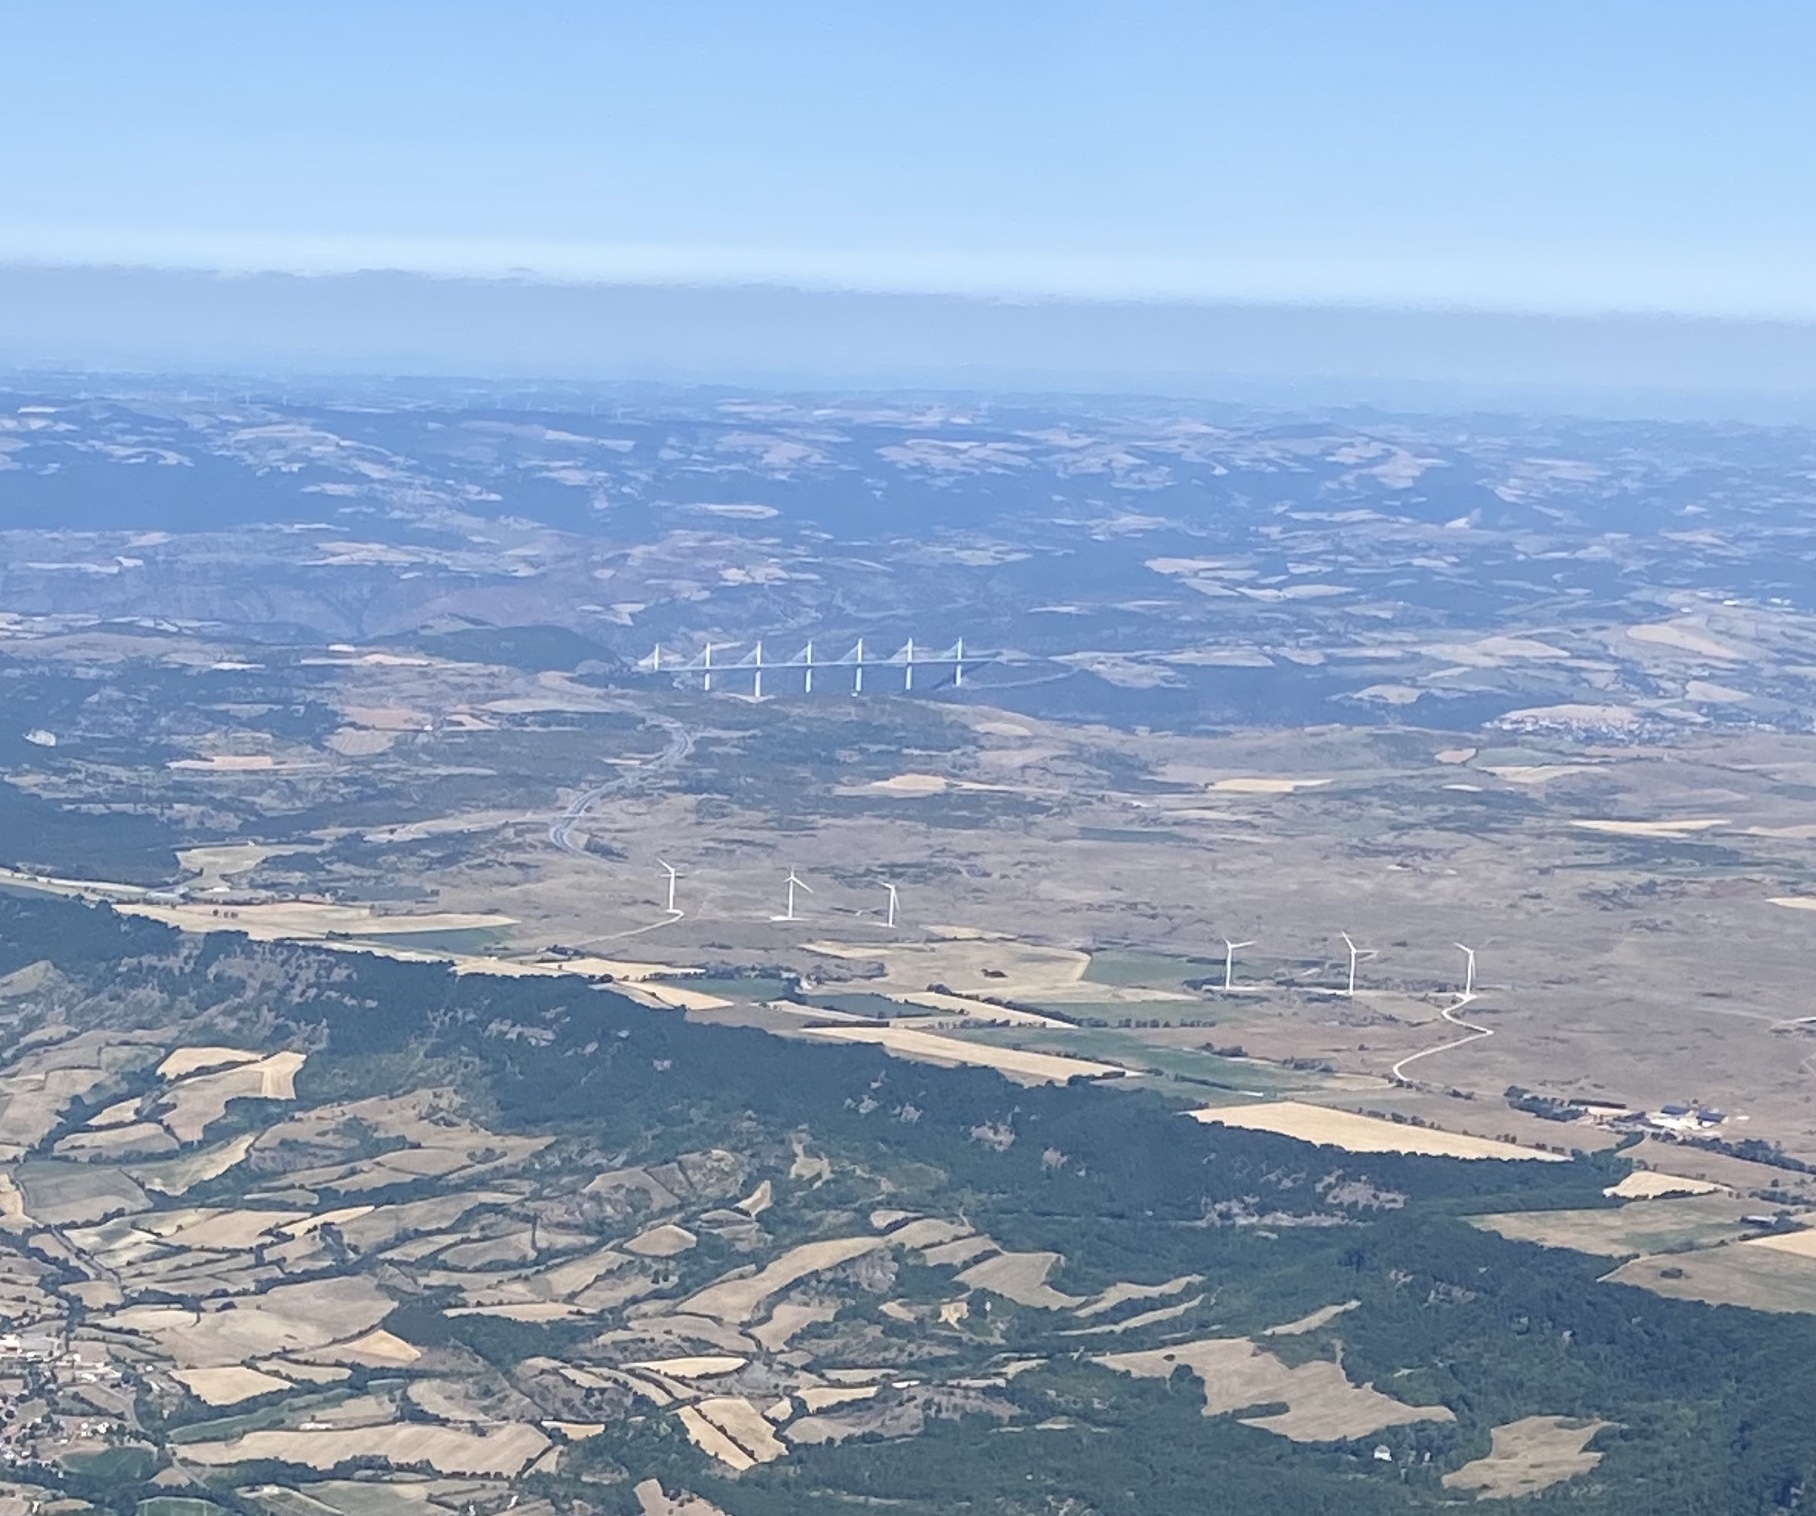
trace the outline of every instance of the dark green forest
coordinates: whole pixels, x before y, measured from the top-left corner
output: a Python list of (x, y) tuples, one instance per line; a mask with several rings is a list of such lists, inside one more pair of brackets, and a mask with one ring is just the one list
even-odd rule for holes
[[(1604, 1419), (1599, 1468), (1518, 1504), (1595, 1516), (1742, 1516), (1797, 1508), (1816, 1463), (1816, 1320), (1683, 1302), (1600, 1281), (1608, 1261), (1504, 1240), (1467, 1224), (1477, 1212), (1607, 1205), (1601, 1190), (1626, 1170), (1618, 1154), (1527, 1164), (1342, 1153), (1260, 1133), (1188, 1122), (1158, 1096), (1082, 1085), (1021, 1089), (988, 1072), (910, 1065), (866, 1048), (800, 1044), (746, 1029), (696, 1025), (573, 980), (462, 978), (429, 965), (177, 934), (97, 906), (0, 896), (0, 974), (46, 959), (93, 992), (94, 1015), (151, 1025), (229, 1015), (273, 1044), (312, 1047), (297, 1093), (305, 1101), (405, 1090), (430, 1078), (454, 1080), (492, 1129), (544, 1133), (640, 1164), (715, 1145), (778, 1154), (803, 1130), (849, 1174), (886, 1175), (901, 1207), (964, 1216), (1009, 1247), (1063, 1252), (1063, 1288), (1082, 1294), (1116, 1281), (1203, 1274), (1217, 1332), (1241, 1335), (1342, 1300), (1360, 1301), (1340, 1326), (1345, 1372), (1414, 1404), (1444, 1404), (1457, 1419), (1389, 1429), (1359, 1444), (1299, 1445), (1228, 1418), (1205, 1418), (1196, 1380), (1140, 1381), (1112, 1373), (1057, 1340), (1039, 1312), (1002, 1309), (992, 1352), (1038, 1352), (1049, 1361), (1006, 1387), (1016, 1416), (931, 1419), (920, 1436), (810, 1447), (732, 1479), (659, 1420), (632, 1418), (586, 1443), (567, 1472), (525, 1481), (540, 1494), (603, 1511), (634, 1511), (632, 1476), (695, 1489), (735, 1516), (903, 1513), (1386, 1513), (1468, 1505), (1440, 1476), (1488, 1450), (1490, 1427), (1533, 1414)], [(401, 1304), (391, 1328), (413, 1341), (456, 1340), (500, 1365), (560, 1349), (571, 1329), (444, 1318), (422, 1299)], [(767, 1224), (780, 1236), (811, 1237), (832, 1209), (865, 1205), (863, 1184), (846, 1176), (809, 1196), (781, 1186)], [(136, 1481), (69, 1475), (71, 1493), (124, 1510), (149, 1490)], [(547, 1030), (546, 1045), (495, 1035), (501, 1021)], [(727, 1260), (709, 1244), (677, 1266), (709, 1273)], [(1338, 1186), (1383, 1197), (1379, 1204), (1334, 1204)], [(982, 1127), (1014, 1134), (1009, 1144), (976, 1140)]]

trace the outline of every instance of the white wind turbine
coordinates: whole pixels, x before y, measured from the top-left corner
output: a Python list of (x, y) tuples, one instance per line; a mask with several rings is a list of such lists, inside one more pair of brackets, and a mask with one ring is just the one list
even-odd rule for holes
[(1465, 1001), (1475, 998), (1474, 986), (1476, 981), (1476, 955), (1473, 949), (1461, 943), (1454, 944), (1466, 957), (1465, 983), (1462, 994)]
[(1349, 998), (1353, 998), (1355, 993), (1356, 970), (1359, 959), (1376, 957), (1376, 951), (1359, 949), (1346, 932), (1339, 932), (1348, 950), (1349, 957), (1347, 987), (1343, 993)]
[(899, 898), (897, 887), (892, 883), (886, 881), (885, 886), (888, 898), (887, 903), (886, 926), (892, 929), (896, 927), (898, 914)]
[(785, 914), (772, 918), (772, 920), (792, 922), (798, 919), (796, 912), (796, 893), (797, 889), (811, 895), (815, 892), (811, 888), (799, 879), (795, 869), (791, 867), (786, 880), (787, 893)]
[(1254, 945), (1253, 941), (1232, 942), (1228, 939), (1224, 939), (1226, 950), (1225, 954), (1223, 991), (1227, 993), (1233, 992), (1233, 953), (1238, 949)]
[(676, 907), (676, 885), (678, 877), (678, 870), (665, 860), (657, 859), (658, 863), (665, 870), (667, 877), (667, 897), (666, 910), (669, 915), (678, 917), (684, 914)]

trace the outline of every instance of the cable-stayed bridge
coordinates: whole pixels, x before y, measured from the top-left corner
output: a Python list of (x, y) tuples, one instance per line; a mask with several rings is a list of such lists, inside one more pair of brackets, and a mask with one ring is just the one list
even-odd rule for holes
[(953, 686), (962, 688), (967, 670), (987, 665), (1022, 661), (1017, 655), (967, 648), (962, 637), (946, 648), (910, 637), (896, 649), (859, 637), (851, 648), (833, 656), (817, 655), (813, 639), (791, 655), (777, 656), (761, 639), (749, 644), (708, 642), (692, 653), (680, 653), (657, 645), (634, 665), (639, 672), (670, 676), (708, 692), (718, 689), (764, 698), (764, 679), (799, 674), (802, 693), (813, 694), (817, 681), (863, 694), (868, 677), (872, 690), (897, 688), (911, 694), (917, 677), (937, 679), (949, 670)]

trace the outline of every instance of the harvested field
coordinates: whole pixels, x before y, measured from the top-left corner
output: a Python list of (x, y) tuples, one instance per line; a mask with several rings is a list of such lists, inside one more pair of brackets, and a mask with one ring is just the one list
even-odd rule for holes
[(830, 1386), (809, 1387), (796, 1392), (796, 1396), (808, 1413), (813, 1414), (844, 1404), (859, 1402), (874, 1398), (879, 1392), (879, 1385), (838, 1387)]
[(172, 1375), (200, 1400), (211, 1406), (232, 1405), (258, 1396), (292, 1388), (290, 1381), (241, 1365), (219, 1367), (179, 1369)]
[(1728, 824), (1727, 818), (1689, 818), (1678, 820), (1634, 821), (1611, 819), (1575, 819), (1570, 825), (1582, 830), (1616, 836), (1647, 839), (1666, 839), (1697, 834)]
[(1633, 640), (1689, 654), (1697, 658), (1725, 662), (1741, 662), (1745, 655), (1710, 636), (1695, 622), (1664, 622), (1638, 625), (1626, 629), (1626, 635)]
[(553, 1420), (544, 1420), (541, 1424), (547, 1429), (558, 1431), (569, 1441), (581, 1441), (600, 1434), (605, 1430), (605, 1423), (587, 1423)]
[(1131, 1301), (1165, 1298), (1179, 1293), (1202, 1281), (1203, 1275), (1191, 1274), (1153, 1285), (1145, 1285), (1123, 1282), (1113, 1284), (1099, 1295), (1078, 1308), (1076, 1314), (1082, 1318), (1089, 1318)]
[(209, 1367), (318, 1348), (374, 1327), (395, 1304), (366, 1278), (353, 1276), (277, 1286), (238, 1308), (195, 1311), (168, 1305), (131, 1306), (106, 1319), (110, 1326), (151, 1339), (165, 1356), (183, 1367)]
[(206, 1211), (173, 1230), (160, 1232), (167, 1244), (174, 1247), (210, 1251), (242, 1251), (250, 1249), (268, 1234), (306, 1219), (302, 1212), (248, 1211)]
[(733, 1004), (729, 1000), (707, 992), (651, 981), (620, 986), (616, 991), (629, 999), (652, 1008), (688, 1011), (706, 1011), (723, 1009)]
[(586, 1313), (578, 1305), (557, 1301), (535, 1301), (518, 1303), (490, 1304), (448, 1308), (446, 1314), (451, 1317), (474, 1316), (485, 1316), (521, 1322), (543, 1322), (571, 1319)]
[(151, 1164), (132, 1166), (131, 1173), (145, 1188), (169, 1195), (181, 1196), (197, 1185), (222, 1174), (244, 1161), (250, 1154), (260, 1134), (245, 1133), (219, 1146)]
[(970, 1234), (971, 1229), (963, 1224), (936, 1218), (919, 1218), (905, 1223), (888, 1232), (887, 1239), (890, 1245), (916, 1249), (924, 1249), (952, 1241)]
[(1204, 1108), (1188, 1113), (1197, 1121), (1273, 1132), (1310, 1143), (1336, 1147), (1353, 1152), (1397, 1152), (1474, 1159), (1569, 1161), (1561, 1156), (1498, 1141), (1462, 1135), (1294, 1101), (1269, 1101), (1254, 1104)]
[(1000, 1252), (1000, 1247), (993, 1239), (982, 1235), (965, 1237), (923, 1249), (922, 1257), (929, 1265), (956, 1267), (985, 1254)]
[(1167, 1379), (1182, 1364), (1202, 1383), (1206, 1417), (1235, 1413), (1247, 1407), (1283, 1402), (1289, 1407), (1285, 1412), (1244, 1419), (1244, 1423), (1301, 1442), (1320, 1442), (1361, 1437), (1390, 1426), (1427, 1421), (1453, 1421), (1454, 1415), (1446, 1406), (1410, 1406), (1367, 1386), (1352, 1385), (1337, 1362), (1319, 1359), (1291, 1368), (1246, 1338), (1200, 1340), (1162, 1349), (1105, 1355), (1095, 1360), (1108, 1368), (1142, 1378)]
[(270, 755), (248, 754), (222, 754), (207, 757), (169, 760), (166, 765), (171, 769), (181, 771), (236, 772), (270, 771), (282, 768), (293, 768), (310, 765), (281, 764)]
[(218, 1046), (183, 1047), (172, 1051), (158, 1066), (156, 1071), (160, 1080), (173, 1081), (194, 1074), (231, 1066), (259, 1061), (262, 1055), (257, 1052)]
[(1604, 1189), (1603, 1193), (1610, 1197), (1631, 1200), (1696, 1195), (1723, 1192), (1725, 1187), (1710, 1181), (1683, 1177), (1651, 1170), (1634, 1169), (1616, 1185)]
[(1063, 1084), (1074, 1078), (1097, 1079), (1128, 1077), (1130, 1071), (1119, 1066), (963, 1041), (892, 1024), (872, 1027), (848, 1025), (806, 1028), (794, 1035), (821, 1040), (878, 1044), (893, 1056), (945, 1066), (972, 1066), (992, 1069), (1017, 1082)]
[(1601, 1453), (1587, 1451), (1588, 1442), (1611, 1423), (1550, 1416), (1533, 1416), (1492, 1428), (1490, 1453), (1442, 1476), (1445, 1488), (1465, 1490), (1479, 1498), (1501, 1499), (1527, 1496), (1590, 1471), (1601, 1461)]
[(1320, 1329), (1344, 1314), (1359, 1307), (1361, 1301), (1352, 1300), (1323, 1307), (1291, 1322), (1267, 1328), (1260, 1335), (1271, 1337), (1279, 1337), (1303, 1335)]
[(1239, 776), (1214, 780), (1208, 787), (1212, 791), (1221, 793), (1267, 795), (1291, 794), (1300, 790), (1326, 787), (1332, 782), (1326, 778), (1306, 779)]
[(305, 1364), (291, 1360), (275, 1359), (259, 1363), (258, 1367), (266, 1372), (280, 1375), (293, 1382), (307, 1385), (339, 1383), (348, 1379), (351, 1371), (345, 1367), (326, 1365)]
[(1090, 955), (1078, 950), (1035, 945), (996, 935), (959, 932), (951, 928), (929, 927), (936, 940), (914, 943), (857, 944), (821, 940), (806, 944), (807, 950), (831, 957), (862, 962), (881, 962), (886, 969), (882, 978), (864, 981), (867, 991), (888, 996), (922, 995), (936, 982), (960, 996), (983, 994), (996, 998), (1024, 998), (1079, 984), (1089, 967)]
[(526, 1227), (520, 1231), (501, 1237), (485, 1238), (448, 1247), (437, 1256), (440, 1266), (459, 1271), (485, 1271), (527, 1262), (535, 1258), (536, 1250), (530, 1229)]
[(749, 1359), (731, 1355), (696, 1355), (634, 1362), (622, 1365), (625, 1369), (646, 1371), (685, 1380), (723, 1376), (737, 1371), (745, 1366)]
[(307, 1483), (307, 1492), (276, 1486), (259, 1486), (247, 1491), (273, 1516), (442, 1516), (438, 1507), (429, 1504), (426, 1482), (314, 1481)]
[(624, 1253), (608, 1247), (583, 1256), (566, 1260), (524, 1277), (525, 1286), (535, 1292), (545, 1291), (559, 1297), (569, 1297), (589, 1287), (601, 1276), (623, 1267), (630, 1261)]
[(1776, 1249), (1733, 1244), (1686, 1254), (1661, 1254), (1632, 1259), (1604, 1277), (1607, 1282), (1629, 1284), (1671, 1297), (1742, 1306), (1763, 1311), (1816, 1314), (1816, 1260)]
[(677, 1208), (680, 1204), (679, 1198), (642, 1168), (628, 1168), (608, 1171), (597, 1175), (584, 1186), (583, 1193), (590, 1195), (600, 1194), (614, 1196), (637, 1194), (646, 1198), (649, 1209), (660, 1212)]
[(150, 1209), (150, 1202), (136, 1184), (119, 1171), (82, 1164), (46, 1163), (24, 1163), (13, 1174), (23, 1196), (25, 1212), (38, 1222), (51, 1225), (85, 1224), (125, 1212), (138, 1212)]
[(0, 1171), (0, 1228), (16, 1229), (31, 1225), (32, 1219), (25, 1210), (23, 1195), (10, 1171)]
[(944, 793), (948, 787), (948, 781), (944, 776), (922, 773), (904, 773), (880, 780), (842, 787), (841, 793), (866, 794), (879, 794), (910, 797), (920, 797)]
[(802, 1304), (784, 1302), (776, 1306), (767, 1321), (750, 1328), (749, 1335), (767, 1351), (773, 1353), (784, 1350), (793, 1337), (810, 1325), (831, 1321), (837, 1314), (837, 1305), (830, 1302)]
[(182, 1143), (199, 1141), (208, 1126), (225, 1115), (228, 1104), (235, 1099), (294, 1101), (294, 1076), (303, 1065), (306, 1054), (286, 1051), (216, 1072), (192, 1076), (174, 1084), (158, 1103), (157, 1112), (165, 1127)]
[(757, 1408), (747, 1400), (737, 1397), (711, 1397), (698, 1402), (696, 1409), (703, 1418), (736, 1444), (753, 1463), (767, 1463), (785, 1455), (787, 1449), (776, 1437), (772, 1426)]
[(368, 907), (291, 901), (233, 906), (230, 911), (201, 904), (164, 905), (135, 902), (118, 905), (123, 912), (146, 917), (185, 931), (206, 933), (224, 931), (243, 933), (255, 941), (315, 941), (333, 935), (340, 938), (363, 938), (507, 928), (516, 924), (514, 918), (488, 914), (429, 913), (421, 914), (380, 914)]
[(1778, 1233), (1747, 1239), (1744, 1245), (1765, 1248), (1799, 1257), (1816, 1259), (1816, 1229), (1805, 1228), (1793, 1231)]
[[(1035, 1012), (997, 1005), (980, 999), (940, 992), (929, 991), (916, 993), (898, 993), (885, 997), (898, 1003), (936, 1012), (936, 1016), (918, 1019), (923, 1026), (1014, 1025), (1063, 1030), (1070, 1029), (1071, 1023)], [(1083, 997), (1093, 1001), (1113, 1000), (1119, 992), (1101, 986), (1080, 984), (1049, 988), (1040, 992), (1046, 1001), (1061, 1001), (1070, 997)], [(1160, 991), (1135, 991), (1136, 998), (1177, 998)]]
[(342, 1226), (372, 1212), (376, 1208), (368, 1204), (359, 1204), (306, 1216), (295, 1223), (284, 1226), (282, 1234), (292, 1237), (309, 1236), (324, 1226)]
[(74, 1099), (90, 1099), (118, 1076), (154, 1060), (158, 1051), (150, 1032), (85, 1032), (72, 1036), (60, 1036), (24, 1053), (0, 1079), (0, 1149), (11, 1147), (20, 1150), (10, 1155), (18, 1158), (52, 1132)]
[(488, 1423), (495, 1419), (475, 1402), (473, 1381), (457, 1378), (418, 1378), (410, 1381), (405, 1391), (405, 1399), (435, 1420), (465, 1424)]
[(1627, 1257), (1686, 1248), (1705, 1248), (1737, 1239), (1752, 1229), (1739, 1219), (1756, 1207), (1722, 1194), (1686, 1197), (1668, 1202), (1632, 1202), (1619, 1207), (1496, 1214), (1471, 1218), (1472, 1224), (1511, 1239), (1612, 1257)]
[(648, 1257), (672, 1257), (695, 1247), (698, 1240), (695, 1234), (677, 1225), (664, 1224), (646, 1230), (622, 1245), (625, 1252)]
[(57, 1143), (54, 1150), (56, 1156), (86, 1161), (101, 1161), (156, 1157), (176, 1152), (178, 1145), (176, 1139), (156, 1123), (136, 1122), (77, 1132)]
[(209, 1466), (273, 1459), (319, 1469), (330, 1469), (344, 1461), (375, 1456), (397, 1466), (426, 1464), (438, 1473), (514, 1477), (552, 1444), (538, 1428), (522, 1423), (505, 1423), (479, 1431), (416, 1423), (395, 1423), (391, 1425), (319, 1430), (256, 1430), (229, 1441), (186, 1444), (184, 1459)]
[(1084, 1298), (1064, 1294), (1046, 1284), (1047, 1276), (1063, 1259), (1055, 1252), (1009, 1253), (1005, 1252), (972, 1265), (957, 1276), (957, 1282), (971, 1289), (988, 1291), (1023, 1305), (1041, 1309), (1070, 1309), (1085, 1304)]
[(379, 1208), (344, 1224), (341, 1229), (348, 1243), (364, 1251), (373, 1251), (386, 1247), (402, 1237), (415, 1234), (440, 1234), (453, 1227), (474, 1210), (488, 1206), (509, 1204), (517, 1197), (501, 1191), (474, 1190), (456, 1192)]
[[(1115, 1334), (1138, 1330), (1167, 1321), (1176, 1320), (1187, 1315), (1204, 1303), (1207, 1296), (1200, 1294), (1176, 1304), (1140, 1313), (1118, 1321), (1061, 1332), (1061, 1336), (1077, 1336)], [(963, 1312), (967, 1304), (962, 1300), (954, 1303)], [(946, 1320), (947, 1306), (941, 1306), (941, 1320)]]
[(646, 1479), (634, 1487), (632, 1492), (639, 1504), (640, 1516), (726, 1516), (723, 1511), (703, 1498), (686, 1491), (679, 1491), (673, 1496), (666, 1495), (658, 1480)]
[(742, 1472), (756, 1466), (756, 1460), (744, 1451), (740, 1445), (704, 1416), (695, 1405), (683, 1405), (676, 1413), (689, 1440), (706, 1455), (724, 1464), (735, 1472)]
[(731, 1323), (748, 1322), (760, 1314), (762, 1306), (772, 1296), (809, 1277), (837, 1267), (857, 1257), (888, 1245), (885, 1239), (867, 1236), (832, 1239), (800, 1245), (783, 1254), (753, 1275), (723, 1280), (707, 1287), (682, 1303), (678, 1309)]
[(226, 880), (249, 872), (275, 850), (253, 843), (239, 843), (178, 849), (176, 856), (179, 866), (198, 875), (187, 885), (192, 892), (199, 893), (221, 887)]
[(387, 1331), (381, 1329), (369, 1332), (352, 1340), (314, 1351), (309, 1355), (314, 1361), (381, 1367), (405, 1366), (418, 1360), (422, 1354), (415, 1346)]

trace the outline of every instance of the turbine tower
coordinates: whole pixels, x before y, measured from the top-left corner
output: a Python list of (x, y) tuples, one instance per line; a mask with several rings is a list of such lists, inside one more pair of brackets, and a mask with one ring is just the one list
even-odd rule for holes
[(676, 906), (676, 884), (678, 876), (678, 870), (665, 860), (658, 859), (659, 864), (667, 873), (667, 897), (666, 910), (669, 915), (678, 917), (683, 914)]
[(1254, 945), (1254, 941), (1233, 942), (1225, 938), (1225, 972), (1223, 990), (1227, 993), (1233, 990), (1233, 954), (1238, 949)]
[(802, 656), (805, 668), (804, 677), (804, 695), (811, 695), (813, 690), (813, 643), (811, 639), (807, 642)]
[(787, 892), (785, 913), (773, 920), (792, 922), (798, 920), (796, 912), (796, 893), (797, 889), (811, 895), (815, 892), (800, 879), (792, 866), (787, 875), (786, 884)]
[(1457, 942), (1454, 946), (1464, 953), (1466, 959), (1465, 982), (1462, 994), (1466, 1000), (1474, 998), (1474, 986), (1476, 978), (1476, 955), (1474, 950)]
[(854, 652), (854, 674), (853, 695), (861, 695), (863, 691), (864, 655), (864, 639), (860, 636), (857, 640)]
[(1372, 958), (1377, 955), (1374, 950), (1360, 950), (1346, 932), (1339, 932), (1348, 950), (1349, 957), (1347, 987), (1343, 993), (1349, 998), (1353, 998), (1355, 993), (1356, 971), (1358, 961), (1363, 958)]
[(899, 900), (898, 890), (895, 884), (891, 882), (886, 882), (887, 900), (886, 926), (892, 929), (896, 927), (897, 923)]

